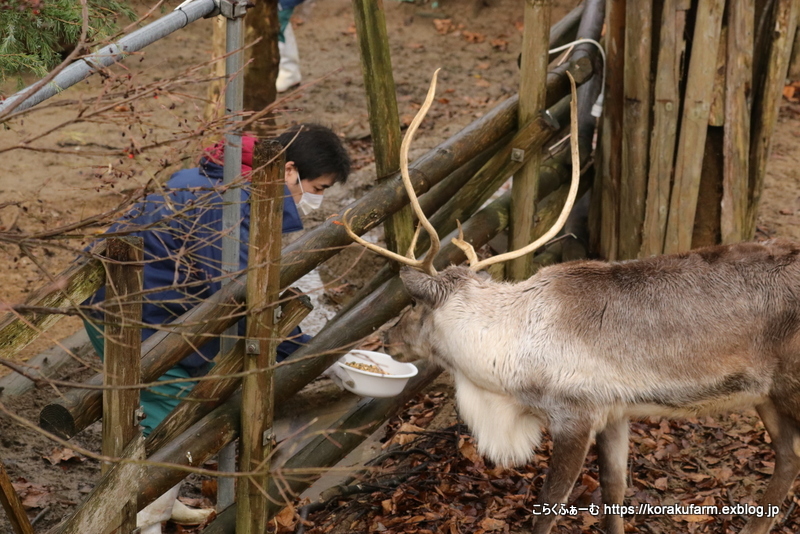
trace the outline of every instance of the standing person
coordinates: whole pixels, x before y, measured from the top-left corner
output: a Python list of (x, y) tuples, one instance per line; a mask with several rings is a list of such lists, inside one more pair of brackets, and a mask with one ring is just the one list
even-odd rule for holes
[(302, 78), (300, 70), (299, 59), (299, 52), (296, 39), (293, 30), (290, 19), (294, 9), (297, 5), (301, 4), (304, 0), (279, 0), (279, 10), (278, 14), (279, 22), (279, 27), (278, 44), (280, 56), (279, 71), (276, 83), (276, 88), (279, 93), (284, 92), (301, 82)]
[[(144, 250), (143, 289), (143, 318), (142, 340), (146, 339), (219, 290), (222, 277), (222, 212), (223, 146), (219, 144), (206, 150), (198, 167), (179, 171), (173, 174), (161, 191), (149, 194), (109, 229), (108, 233), (120, 233), (142, 237)], [(282, 231), (286, 233), (303, 230), (301, 216), (319, 208), (326, 190), (335, 184), (346, 182), (350, 169), (350, 160), (340, 139), (331, 129), (316, 124), (302, 124), (291, 128), (276, 138), (285, 148), (285, 192)], [(168, 384), (142, 390), (140, 398), (145, 417), (142, 423), (144, 435), (148, 435), (194, 386), (195, 382)], [(250, 222), (249, 176), (252, 171), (255, 137), (245, 135), (242, 139), (242, 173), (239, 269), (247, 269)], [(219, 340), (214, 338), (167, 372), (159, 380), (188, 379), (204, 375), (219, 350)], [(102, 359), (104, 350), (102, 315), (94, 313), (84, 322), (92, 344)], [(289, 356), (305, 339), (296, 328), (294, 340), (284, 341), (278, 348), (278, 362)], [(105, 298), (103, 288), (88, 303), (99, 303)], [(240, 335), (244, 335), (244, 321), (239, 322)], [(157, 528), (146, 532), (160, 532), (160, 520)]]

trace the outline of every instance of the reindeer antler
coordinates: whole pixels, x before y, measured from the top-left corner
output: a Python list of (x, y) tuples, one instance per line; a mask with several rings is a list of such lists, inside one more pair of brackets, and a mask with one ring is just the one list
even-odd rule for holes
[(343, 226), (348, 234), (354, 241), (379, 254), (403, 264), (416, 268), (431, 275), (436, 275), (436, 271), (433, 265), (433, 261), (440, 248), (440, 241), (436, 231), (426, 217), (420, 205), (411, 181), (408, 168), (408, 154), (410, 145), (415, 133), (430, 107), (434, 98), (437, 78), (439, 68), (434, 73), (426, 98), (417, 114), (410, 124), (401, 144), (400, 155), (400, 168), (402, 180), (410, 200), (411, 205), (421, 225), (430, 236), (430, 247), (422, 260), (414, 259), (414, 250), (420, 230), (420, 226), (416, 228), (415, 235), (405, 257), (401, 255), (369, 242), (357, 235), (353, 231), (347, 216), (350, 210), (346, 211), (342, 217)]
[(570, 189), (564, 206), (555, 224), (541, 237), (523, 248), (488, 258), (482, 261), (478, 261), (473, 246), (464, 240), (463, 232), (459, 223), (459, 238), (452, 238), (452, 243), (464, 252), (470, 264), (470, 269), (478, 271), (493, 264), (511, 260), (532, 252), (540, 247), (556, 236), (565, 224), (576, 199), (580, 178), (580, 158), (578, 144), (578, 118), (576, 87), (575, 81), (571, 74), (567, 72), (571, 86), (571, 129), (572, 177)]

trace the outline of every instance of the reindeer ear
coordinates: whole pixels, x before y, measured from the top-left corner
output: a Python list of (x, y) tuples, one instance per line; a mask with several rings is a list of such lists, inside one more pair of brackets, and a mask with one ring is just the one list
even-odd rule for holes
[(410, 295), (417, 301), (428, 305), (434, 308), (439, 306), (447, 297), (449, 292), (448, 288), (449, 284), (444, 283), (440, 276), (432, 276), (411, 268), (405, 267), (400, 270), (400, 277)]

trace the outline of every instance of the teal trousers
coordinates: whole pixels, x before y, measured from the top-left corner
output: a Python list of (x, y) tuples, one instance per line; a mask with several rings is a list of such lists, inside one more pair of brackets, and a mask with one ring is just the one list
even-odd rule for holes
[[(141, 422), (144, 436), (148, 436), (181, 401), (198, 382), (192, 381), (158, 386), (141, 390), (140, 395), (140, 402), (146, 418)], [(85, 328), (92, 344), (99, 357), (104, 360), (104, 338), (102, 325), (84, 321)], [(175, 365), (157, 380), (162, 381), (191, 378), (187, 371), (179, 365)]]

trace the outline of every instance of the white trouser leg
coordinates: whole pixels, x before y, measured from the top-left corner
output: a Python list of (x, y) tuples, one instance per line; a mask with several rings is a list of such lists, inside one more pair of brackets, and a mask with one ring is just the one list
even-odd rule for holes
[(299, 62), (299, 51), (291, 23), (289, 23), (284, 30), (284, 34), (285, 42), (279, 42), (280, 60), (278, 76), (276, 82), (276, 87), (278, 92), (283, 92), (302, 81)]
[(161, 523), (170, 519), (174, 505), (180, 489), (181, 483), (179, 483), (142, 510), (137, 515), (137, 527), (140, 527), (142, 534), (161, 534)]

